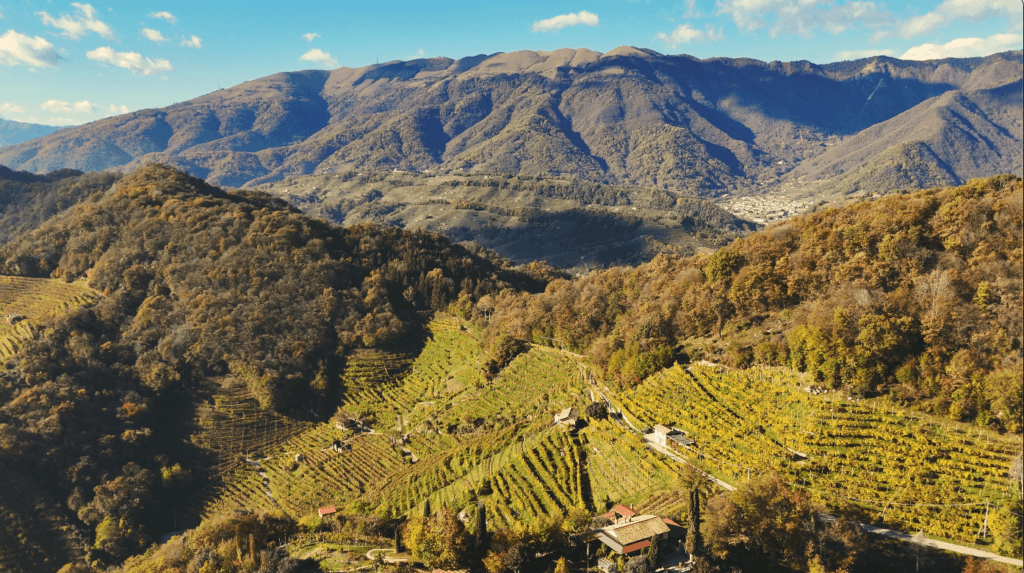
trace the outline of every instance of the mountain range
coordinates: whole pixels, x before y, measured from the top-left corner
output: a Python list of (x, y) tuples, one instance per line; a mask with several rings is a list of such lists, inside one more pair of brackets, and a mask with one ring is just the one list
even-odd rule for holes
[(42, 137), (57, 131), (62, 128), (55, 126), (51, 126), (13, 121), (0, 118), (0, 147), (13, 145), (36, 138)]
[(443, 174), (502, 173), (537, 176), (570, 176), (601, 183), (656, 188), (708, 197), (779, 193), (789, 196), (843, 195), (877, 189), (961, 183), (968, 178), (1007, 172), (1021, 173), (1022, 51), (1006, 52), (982, 58), (906, 61), (881, 56), (829, 64), (663, 55), (648, 49), (621, 47), (603, 54), (583, 48), (390, 62), (359, 68), (279, 73), (159, 109), (149, 109), (94, 122), (0, 149), (0, 164), (39, 173), (64, 168), (126, 171), (151, 161), (173, 165), (221, 186), (252, 187), (300, 175), (346, 170), (405, 170)]

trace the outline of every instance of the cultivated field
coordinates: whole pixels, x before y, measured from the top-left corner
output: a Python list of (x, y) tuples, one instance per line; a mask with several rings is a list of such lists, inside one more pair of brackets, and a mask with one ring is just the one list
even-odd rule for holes
[(636, 416), (638, 425), (668, 424), (686, 432), (697, 442), (694, 451), (680, 450), (687, 458), (698, 459), (718, 478), (736, 484), (748, 476), (778, 470), (792, 485), (804, 489), (810, 496), (834, 507), (858, 507), (874, 519), (907, 531), (973, 544), (979, 537), (986, 514), (986, 501), (991, 509), (1001, 504), (1011, 485), (1007, 473), (1013, 459), (1021, 450), (1021, 439), (946, 420), (933, 420), (881, 400), (854, 400), (834, 393), (814, 396), (801, 389), (803, 377), (782, 369), (730, 370), (712, 366), (696, 365), (666, 369), (619, 398), (627, 411)]
[(50, 319), (93, 300), (98, 295), (81, 280), (70, 283), (56, 279), (42, 279), (8, 276), (0, 276), (0, 361), (5, 361), (15, 354), (25, 341), (33, 339), (38, 333), (37, 329), (40, 322)]
[[(347, 394), (341, 409), (362, 425), (344, 429), (328, 423), (307, 427), (265, 448), (262, 459), (242, 463), (240, 454), (207, 511), (280, 507), (297, 518), (311, 515), (321, 505), (337, 505), (347, 512), (393, 517), (418, 512), (424, 504), (469, 510), (483, 498), (492, 524), (532, 523), (540, 516), (577, 508), (602, 512), (612, 503), (634, 504), (637, 508), (675, 517), (685, 513), (678, 477), (683, 467), (649, 448), (640, 436), (614, 420), (590, 420), (577, 433), (552, 425), (553, 413), (571, 404), (581, 411), (590, 400), (591, 388), (574, 357), (538, 346), (517, 357), (491, 382), (480, 374), (482, 347), (473, 325), (447, 317), (431, 323), (431, 336), (418, 357), (377, 351), (354, 353), (341, 377)], [(866, 519), (963, 543), (977, 542), (987, 506), (995, 512), (1011, 484), (1006, 471), (1021, 447), (1020, 439), (973, 427), (928, 419), (887, 402), (856, 401), (834, 394), (812, 395), (802, 388), (803, 377), (784, 369), (735, 370), (697, 364), (663, 370), (632, 390), (612, 397), (638, 429), (660, 423), (675, 426), (696, 440), (695, 449), (679, 451), (723, 481), (738, 484), (751, 476), (777, 470), (792, 484), (832, 508), (857, 508)]]

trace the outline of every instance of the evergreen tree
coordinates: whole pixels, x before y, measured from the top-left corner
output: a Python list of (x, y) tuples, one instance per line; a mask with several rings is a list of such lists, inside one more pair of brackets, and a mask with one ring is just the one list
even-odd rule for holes
[(486, 551), (487, 540), (486, 521), (486, 513), (484, 504), (481, 499), (478, 503), (476, 517), (475, 538), (474, 543), (477, 554), (482, 557)]
[(689, 495), (689, 511), (688, 528), (686, 540), (686, 549), (688, 553), (693, 554), (697, 553), (700, 549), (702, 544), (700, 530), (700, 496), (696, 483), (691, 488)]

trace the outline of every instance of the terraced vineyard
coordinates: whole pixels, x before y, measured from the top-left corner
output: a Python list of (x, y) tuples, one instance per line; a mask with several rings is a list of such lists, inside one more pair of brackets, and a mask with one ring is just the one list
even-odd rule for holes
[(24, 342), (34, 338), (38, 333), (39, 324), (93, 300), (98, 295), (81, 280), (70, 283), (56, 279), (42, 279), (7, 276), (0, 276), (0, 361), (5, 361), (14, 355)]
[[(254, 458), (310, 427), (309, 423), (298, 421), (261, 408), (245, 385), (231, 379), (208, 379), (209, 400), (197, 408), (194, 432), (191, 437), (192, 443), (202, 448), (213, 458), (209, 473), (203, 477), (203, 487), (189, 502), (189, 512), (196, 514), (208, 514), (219, 510), (215, 506), (225, 500), (236, 499), (240, 504), (243, 499), (253, 508), (271, 508), (274, 504), (265, 496), (240, 497), (239, 492), (260, 491), (261, 478), (257, 475), (254, 466), (244, 464), (245, 457)], [(227, 507), (241, 507), (228, 501)]]
[(700, 459), (717, 477), (736, 483), (745, 477), (748, 468), (753, 474), (776, 470), (829, 506), (853, 504), (869, 511), (879, 520), (908, 531), (922, 530), (927, 534), (969, 543), (976, 540), (986, 512), (986, 500), (998, 505), (1011, 486), (1006, 471), (1021, 448), (1020, 436), (1003, 436), (980, 428), (943, 421), (936, 422), (885, 402), (853, 401), (838, 395), (812, 396), (800, 390), (802, 377), (781, 369), (728, 370), (694, 364), (688, 368), (676, 366), (658, 373), (618, 399), (644, 425), (669, 424), (689, 433), (698, 443), (689, 456)]
[[(369, 423), (369, 432), (344, 430), (322, 423), (264, 450), (266, 458), (244, 467), (236, 458), (217, 499), (206, 507), (208, 512), (278, 506), (295, 516), (304, 516), (327, 504), (340, 505), (353, 512), (398, 515), (412, 513), (428, 499), (436, 507), (443, 503), (460, 510), (482, 495), (494, 524), (532, 523), (538, 516), (576, 508), (603, 509), (605, 501), (638, 500), (653, 492), (664, 493), (674, 486), (676, 469), (642, 447), (638, 439), (632, 449), (615, 446), (622, 432), (608, 422), (597, 423), (575, 435), (552, 425), (553, 414), (569, 405), (581, 410), (589, 400), (578, 366), (569, 358), (549, 348), (533, 348), (516, 358), (490, 383), (480, 375), (478, 363), (482, 350), (473, 326), (447, 318), (431, 323), (432, 335), (415, 361), (398, 354), (375, 351), (354, 352), (340, 378), (345, 387), (344, 411)], [(336, 440), (343, 444), (339, 452), (330, 447)], [(480, 491), (486, 481), (491, 490)]]
[(606, 502), (627, 503), (639, 503), (651, 496), (673, 491), (677, 488), (676, 478), (681, 468), (646, 448), (637, 435), (624, 432), (621, 427), (611, 420), (592, 421), (583, 434), (590, 458), (589, 473), (595, 499)]
[(433, 321), (429, 326), (431, 336), (418, 356), (413, 360), (406, 356), (378, 351), (362, 351), (351, 355), (341, 376), (345, 394), (342, 408), (353, 415), (372, 417), (379, 428), (397, 428), (400, 414), (405, 426), (411, 428), (422, 422), (437, 401), (484, 383), (479, 366), (482, 350), (476, 333), (465, 330), (451, 317)]

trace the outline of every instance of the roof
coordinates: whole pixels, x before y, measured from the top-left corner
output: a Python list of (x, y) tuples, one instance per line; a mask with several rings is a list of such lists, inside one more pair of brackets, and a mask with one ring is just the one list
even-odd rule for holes
[(653, 427), (655, 433), (664, 434), (662, 435), (667, 435), (674, 432), (674, 430), (663, 425), (658, 424)]
[(667, 435), (666, 439), (678, 444), (685, 446), (689, 446), (695, 444), (695, 440), (681, 435)]
[(641, 515), (633, 518), (627, 522), (613, 525), (603, 528), (603, 531), (612, 535), (624, 546), (630, 545), (642, 540), (649, 539), (656, 535), (668, 533), (670, 529), (659, 517), (651, 515)]
[(578, 418), (578, 415), (573, 407), (567, 407), (556, 414), (555, 418), (556, 422), (559, 421), (574, 419)]
[(637, 514), (631, 509), (621, 504), (617, 504), (612, 508), (611, 512), (616, 513), (624, 517), (631, 517)]
[(332, 514), (337, 512), (336, 506), (330, 505), (332, 506), (328, 506), (320, 507), (318, 510), (319, 515), (322, 516), (328, 514)]
[(622, 554), (627, 554), (650, 546), (651, 544), (649, 540), (645, 540), (625, 546), (624, 546), (622, 550)]

